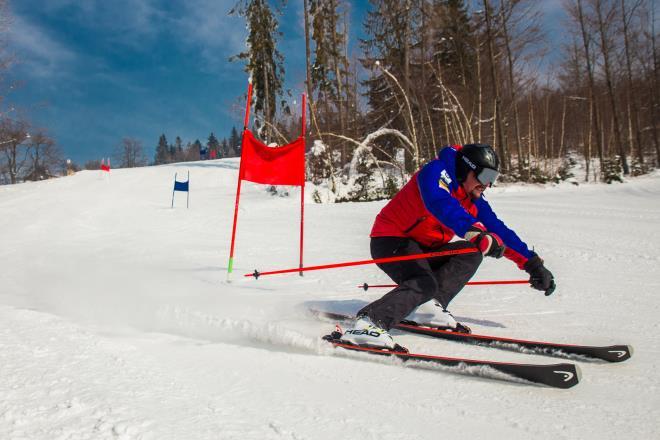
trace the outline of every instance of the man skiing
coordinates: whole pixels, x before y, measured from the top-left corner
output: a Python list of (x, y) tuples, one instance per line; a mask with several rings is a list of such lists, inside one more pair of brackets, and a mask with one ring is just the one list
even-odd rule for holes
[[(346, 331), (341, 339), (356, 344), (394, 349), (395, 344), (388, 330), (404, 320), (433, 327), (469, 333), (469, 328), (457, 322), (447, 309), (448, 305), (475, 273), (484, 256), (498, 258), (505, 256), (529, 274), (531, 286), (550, 295), (555, 289), (553, 274), (544, 266), (543, 260), (497, 217), (483, 196), (483, 192), (494, 183), (499, 173), (499, 159), (491, 146), (484, 144), (444, 147), (436, 159), (423, 166), (378, 214), (371, 232), (371, 254), (374, 259), (397, 256), (473, 248), (479, 252), (439, 257), (392, 262), (378, 265), (398, 286), (379, 299), (361, 309), (353, 328)], [(450, 242), (455, 235), (466, 239)]]

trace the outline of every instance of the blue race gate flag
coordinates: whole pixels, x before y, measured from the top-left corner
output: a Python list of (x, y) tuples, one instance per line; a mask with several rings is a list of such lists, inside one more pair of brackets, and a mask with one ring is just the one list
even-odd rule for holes
[(188, 192), (189, 190), (189, 185), (187, 181), (185, 182), (183, 182), (175, 181), (174, 187), (174, 191), (179, 191)]
[(176, 181), (177, 173), (175, 173), (174, 181), (174, 185), (172, 199), (172, 207), (173, 209), (174, 201), (174, 195), (176, 191), (186, 192), (187, 194), (187, 209), (189, 206), (189, 183), (190, 179), (189, 174), (189, 170), (188, 173), (188, 180), (184, 182)]

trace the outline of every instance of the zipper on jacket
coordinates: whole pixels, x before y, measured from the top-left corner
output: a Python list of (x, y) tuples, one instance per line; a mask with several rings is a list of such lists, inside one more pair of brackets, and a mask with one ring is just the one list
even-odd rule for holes
[(414, 224), (405, 230), (404, 231), (405, 235), (406, 234), (410, 232), (422, 222), (425, 220), (426, 220), (427, 216), (423, 216), (423, 217), (418, 218)]

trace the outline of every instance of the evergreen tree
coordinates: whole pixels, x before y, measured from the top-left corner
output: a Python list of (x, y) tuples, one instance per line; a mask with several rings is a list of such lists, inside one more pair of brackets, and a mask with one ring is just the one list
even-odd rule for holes
[(231, 57), (229, 61), (242, 60), (246, 61), (245, 70), (251, 75), (255, 100), (254, 109), (255, 116), (261, 117), (262, 122), (258, 122), (261, 134), (267, 142), (272, 138), (270, 126), (273, 124), (277, 109), (277, 98), (282, 96), (284, 79), (283, 57), (276, 47), (277, 39), (282, 35), (278, 30), (278, 21), (266, 0), (240, 0), (229, 14), (238, 14), (246, 19), (248, 31), (247, 46), (247, 51)]
[[(424, 32), (420, 25), (424, 16), (417, 2), (390, 0), (369, 0), (372, 6), (365, 19), (364, 30), (368, 37), (360, 42), (365, 55), (360, 61), (371, 74), (369, 79), (365, 81), (367, 99), (370, 109), (366, 117), (368, 133), (383, 127), (396, 128), (409, 138), (415, 139), (415, 122), (421, 119), (419, 106), (425, 96), (424, 78), (421, 74), (426, 54), (421, 43)], [(392, 158), (395, 149), (401, 146), (397, 138), (391, 137), (383, 137), (381, 146)], [(412, 171), (417, 165), (419, 158), (415, 157), (413, 161), (407, 161), (408, 168)], [(419, 144), (426, 144), (421, 138)], [(391, 75), (387, 75), (384, 70), (388, 71)]]
[(223, 138), (220, 148), (222, 152), (223, 157), (232, 157), (234, 151), (230, 151), (230, 148), (226, 138)]
[(233, 126), (231, 132), (229, 139), (229, 147), (234, 150), (237, 156), (241, 156), (241, 139), (235, 126)]
[(207, 145), (209, 157), (216, 158), (222, 157), (221, 156), (219, 149), (219, 144), (218, 140), (215, 136), (214, 133), (211, 133), (208, 138), (207, 142), (206, 146)]
[(163, 134), (160, 135), (158, 143), (156, 147), (156, 151), (154, 160), (154, 164), (156, 165), (168, 163), (170, 160), (170, 155), (169, 148), (167, 142), (166, 136)]
[[(314, 55), (315, 57), (310, 76), (311, 82), (310, 93), (317, 93), (313, 100), (319, 104), (315, 109), (319, 124), (323, 131), (339, 132), (344, 135), (350, 135), (346, 129), (355, 124), (349, 124), (351, 108), (356, 93), (347, 55), (347, 29), (342, 14), (342, 9), (346, 8), (343, 0), (312, 0), (309, 2), (313, 28), (312, 39), (315, 45)], [(342, 158), (346, 159), (346, 150), (345, 145), (341, 145)]]
[[(473, 79), (476, 68), (474, 42), (465, 0), (370, 0), (372, 7), (365, 20), (364, 27), (367, 37), (361, 43), (365, 56), (360, 60), (365, 68), (371, 71), (371, 77), (366, 82), (366, 95), (370, 109), (366, 117), (368, 132), (383, 127), (393, 128), (403, 133), (413, 143), (410, 149), (391, 136), (380, 139), (382, 151), (377, 158), (391, 160), (397, 148), (405, 147), (406, 170), (413, 171), (426, 159), (435, 156), (437, 147), (445, 143), (458, 143), (470, 136), (465, 128), (469, 123), (468, 117), (459, 112), (457, 102), (469, 103), (476, 94)], [(470, 105), (466, 114), (470, 114)]]
[(433, 57), (434, 64), (438, 65), (442, 68), (443, 80), (450, 85), (456, 84), (465, 87), (470, 86), (475, 70), (475, 49), (472, 44), (473, 38), (471, 25), (465, 0), (441, 0), (434, 5), (435, 22), (432, 31), (434, 44)]
[(174, 144), (170, 144), (168, 147), (169, 153), (169, 158), (168, 162), (172, 162), (176, 161), (176, 147)]
[(459, 104), (466, 114), (477, 113), (478, 101), (481, 96), (477, 63), (477, 49), (480, 38), (475, 35), (475, 26), (469, 17), (467, 2), (463, 0), (438, 0), (429, 5), (429, 13), (424, 25), (424, 35), (428, 35), (430, 50), (427, 63), (431, 67), (423, 73), (426, 84), (426, 103), (430, 104), (429, 119), (439, 140), (435, 144), (472, 142), (476, 139), (468, 133), (466, 128), (472, 121), (461, 118), (458, 110)]
[(198, 160), (202, 159), (202, 150), (203, 148), (201, 143), (198, 138), (190, 145), (190, 150), (187, 156), (192, 160)]
[(336, 1), (332, 0), (310, 0), (310, 10), (313, 29), (312, 38), (315, 44), (315, 58), (312, 68), (311, 76), (313, 92), (317, 92), (317, 98), (325, 108), (322, 117), (326, 122), (331, 118), (330, 105), (337, 104), (339, 97), (339, 89), (335, 76), (333, 65), (340, 56), (341, 46), (334, 46), (332, 35), (336, 30), (336, 26), (339, 19)]
[(184, 158), (183, 145), (183, 141), (178, 135), (175, 140), (174, 148), (174, 156), (173, 154), (174, 161), (179, 162), (183, 160)]

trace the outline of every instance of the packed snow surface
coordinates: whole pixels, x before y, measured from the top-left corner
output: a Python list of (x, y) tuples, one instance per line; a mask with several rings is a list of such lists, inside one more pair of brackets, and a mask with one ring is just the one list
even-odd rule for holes
[[(304, 313), (310, 302), (335, 309), (376, 299), (386, 290), (359, 290), (357, 284), (390, 282), (374, 265), (247, 279), (245, 273), (298, 266), (299, 188), (290, 188), (288, 197), (269, 194), (262, 185), (243, 183), (233, 278), (226, 280), (238, 161), (230, 159), (113, 171), (110, 176), (89, 170), (55, 180), (0, 187), (0, 439), (432, 439), (445, 438), (582, 439), (660, 438), (660, 380), (658, 375), (660, 318), (660, 173), (613, 185), (506, 186), (489, 190), (486, 195), (500, 217), (541, 255), (555, 275), (559, 288), (550, 298), (524, 285), (467, 287), (452, 304), (451, 311), (479, 333), (578, 344), (631, 344), (636, 349), (632, 359), (620, 364), (579, 361), (583, 382), (568, 391), (439, 369), (414, 369), (386, 360), (340, 355), (319, 340), (335, 326)], [(316, 265), (370, 258), (368, 236), (373, 220), (385, 202), (321, 205), (312, 203), (310, 186), (305, 212), (305, 264)], [(394, 332), (395, 339), (413, 352), (520, 362), (554, 363), (566, 360), (461, 344)], [(475, 280), (526, 278), (509, 260), (486, 259)], [(190, 171), (190, 209), (186, 209), (185, 193), (176, 193), (174, 210), (170, 207), (174, 174)]]

